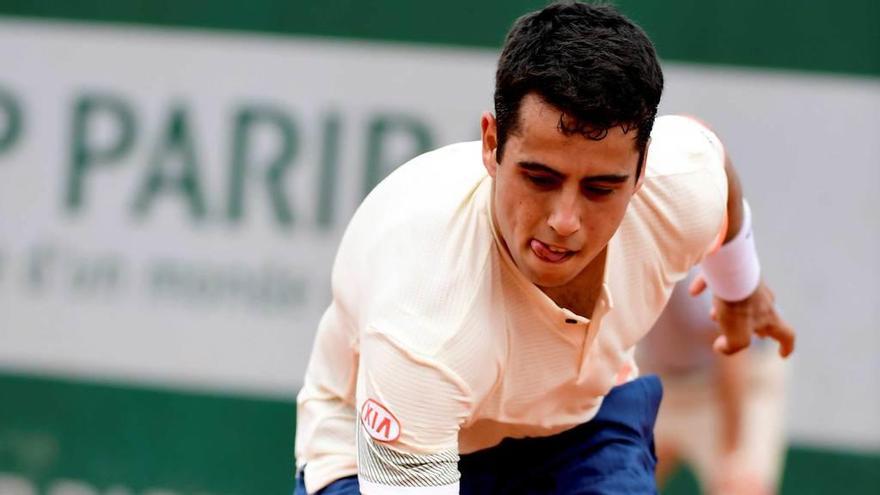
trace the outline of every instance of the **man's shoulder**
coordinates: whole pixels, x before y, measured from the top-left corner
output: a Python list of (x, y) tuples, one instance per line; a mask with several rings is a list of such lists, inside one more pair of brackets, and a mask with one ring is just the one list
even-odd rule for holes
[(678, 174), (716, 172), (723, 169), (725, 153), (723, 145), (720, 140), (710, 128), (696, 118), (683, 115), (664, 115), (656, 119), (652, 132), (646, 167), (646, 179)]
[(493, 241), (487, 210), (489, 183), (480, 158), (479, 143), (462, 143), (445, 147), (415, 158), (395, 171), (368, 196), (350, 223), (341, 244), (334, 269), (334, 286), (351, 296), (351, 304), (365, 321), (376, 326), (376, 330), (391, 333), (424, 352), (429, 352), (456, 333), (465, 316), (476, 314), (486, 285), (492, 279), (487, 272)]
[(725, 150), (719, 138), (704, 124), (692, 117), (677, 115), (658, 117), (652, 132), (648, 152), (643, 186), (637, 195), (640, 199), (654, 202), (665, 218), (674, 221), (676, 213), (685, 213), (695, 207), (715, 208), (726, 204), (727, 188), (727, 178), (725, 168)]
[(720, 230), (726, 210), (727, 192), (727, 179), (724, 167), (724, 149), (715, 134), (699, 121), (685, 116), (665, 116), (657, 119), (652, 133), (643, 185), (634, 197), (621, 230), (621, 236), (640, 240), (636, 244), (642, 245), (646, 242), (653, 244), (657, 260), (667, 266), (666, 271), (684, 272), (707, 251)]
[(369, 196), (377, 195), (398, 194), (408, 191), (429, 192), (438, 192), (437, 196), (442, 196), (442, 189), (461, 187), (485, 176), (486, 172), (482, 164), (480, 141), (453, 143), (452, 144), (418, 155), (401, 165), (376, 186)]
[(425, 222), (435, 218), (443, 223), (446, 215), (451, 215), (458, 209), (472, 199), (471, 192), (488, 175), (481, 163), (479, 142), (464, 142), (450, 145), (419, 155), (400, 166), (379, 183), (367, 196), (357, 210), (352, 222), (368, 222), (376, 229), (386, 222)]

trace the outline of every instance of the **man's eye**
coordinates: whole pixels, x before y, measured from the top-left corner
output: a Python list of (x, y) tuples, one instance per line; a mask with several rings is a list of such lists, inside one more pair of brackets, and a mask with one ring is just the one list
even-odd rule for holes
[(584, 189), (585, 193), (589, 195), (600, 196), (606, 196), (612, 193), (614, 189), (595, 187), (585, 187)]
[(539, 187), (546, 188), (552, 187), (557, 184), (557, 179), (552, 177), (544, 176), (540, 176), (526, 175), (527, 179), (535, 185)]

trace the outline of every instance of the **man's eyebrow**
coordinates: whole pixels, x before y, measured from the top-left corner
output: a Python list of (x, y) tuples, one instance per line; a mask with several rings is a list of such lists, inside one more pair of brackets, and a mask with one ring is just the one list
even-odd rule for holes
[[(536, 162), (526, 161), (518, 162), (518, 166), (523, 169), (533, 172), (538, 172), (564, 179), (568, 176), (546, 165)], [(589, 176), (582, 179), (581, 182), (590, 183), (610, 183), (615, 184), (624, 183), (631, 177), (627, 174), (605, 174), (601, 175)]]
[(624, 183), (628, 180), (630, 176), (625, 174), (608, 174), (604, 175), (601, 175), (586, 177), (581, 182), (593, 183), (597, 182), (612, 183)]
[(526, 161), (518, 162), (518, 166), (523, 169), (534, 172), (539, 172), (544, 173), (555, 176), (561, 178), (565, 178), (566, 175), (546, 165), (536, 162)]

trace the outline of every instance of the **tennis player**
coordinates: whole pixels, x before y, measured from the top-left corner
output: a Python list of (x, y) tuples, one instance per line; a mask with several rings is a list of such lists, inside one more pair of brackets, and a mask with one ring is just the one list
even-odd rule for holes
[(762, 282), (740, 187), (733, 169), (725, 166), (724, 147), (710, 130), (690, 118), (672, 116), (655, 119), (664, 80), (652, 45), (643, 31), (611, 7), (568, 2), (554, 4), (518, 19), (505, 40), (496, 75), (495, 112), (481, 115), (482, 141), (450, 145), (418, 157), (400, 167), (374, 189), (356, 211), (341, 242), (332, 273), (333, 300), (321, 320), (298, 404), (296, 449), (299, 494), (496, 494), (655, 493), (652, 428), (662, 392), (656, 376), (639, 377), (633, 349), (661, 312), (676, 282), (702, 260), (723, 333), (714, 345), (720, 352), (733, 353), (747, 346), (755, 333), (778, 340), (785, 356), (793, 350), (794, 332), (776, 315), (769, 290)]

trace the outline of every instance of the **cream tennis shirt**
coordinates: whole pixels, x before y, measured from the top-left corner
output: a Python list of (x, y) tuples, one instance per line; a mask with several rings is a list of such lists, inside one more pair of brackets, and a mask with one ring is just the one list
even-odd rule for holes
[(656, 119), (642, 188), (633, 198), (620, 227), (608, 245), (603, 290), (590, 320), (560, 307), (521, 275), (496, 237), (490, 214), (491, 181), (482, 164), (480, 142), (454, 144), (420, 156), (397, 169), (364, 200), (352, 219), (341, 242), (332, 273), (333, 300), (321, 320), (303, 386), (298, 396), (296, 456), (310, 494), (342, 477), (358, 474), (364, 493), (377, 493), (457, 493), (457, 456), (494, 446), (506, 437), (549, 436), (591, 420), (610, 388), (638, 376), (633, 347), (650, 329), (676, 284), (711, 248), (723, 224), (727, 194), (723, 147), (715, 135), (687, 117), (667, 116)]

